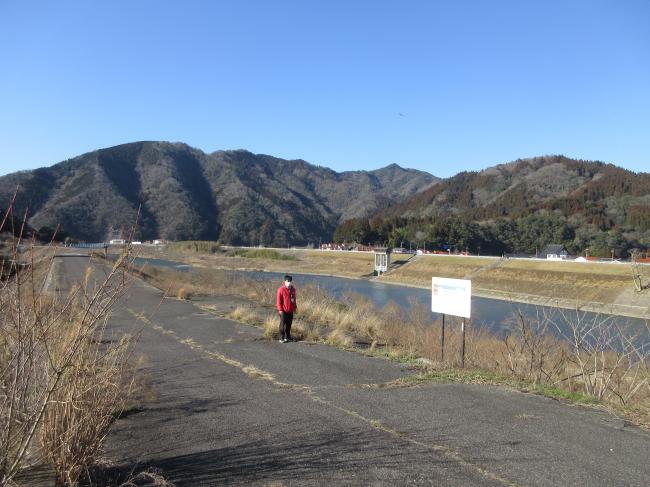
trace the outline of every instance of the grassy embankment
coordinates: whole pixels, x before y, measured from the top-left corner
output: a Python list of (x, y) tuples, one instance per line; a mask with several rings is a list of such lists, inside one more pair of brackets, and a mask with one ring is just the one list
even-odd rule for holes
[(328, 275), (336, 275), (348, 277), (361, 277), (371, 275), (373, 271), (373, 259), (368, 253), (342, 252), (323, 252), (315, 250), (254, 249), (222, 248), (213, 243), (205, 242), (178, 242), (169, 244), (162, 248), (146, 248), (138, 249), (142, 256), (160, 258), (184, 262), (193, 266), (214, 269), (249, 270), (261, 270), (279, 272), (291, 271), (297, 273)]
[(630, 265), (621, 264), (599, 263), (552, 262), (540, 260), (494, 259), (448, 256), (422, 256), (412, 263), (396, 270), (384, 277), (387, 281), (424, 287), (430, 287), (431, 276), (449, 277), (471, 279), (474, 295), (534, 304), (557, 306), (569, 309), (576, 308), (650, 319), (650, 292), (639, 293), (635, 291)]
[[(650, 289), (638, 294), (635, 290), (630, 266), (622, 264), (557, 262), (479, 257), (449, 256), (435, 256), (431, 255), (414, 257), (396, 254), (392, 257), (396, 267), (380, 279), (385, 282), (429, 288), (432, 276), (472, 279), (474, 295), (534, 304), (557, 306), (569, 309), (576, 308), (650, 319)], [(373, 271), (373, 256), (368, 253), (303, 250), (223, 249), (211, 242), (181, 242), (168, 245), (166, 249), (144, 250), (148, 255), (180, 261), (199, 267), (218, 269), (261, 270), (365, 278), (371, 276)], [(650, 281), (650, 266), (645, 266), (646, 281)]]
[[(570, 323), (575, 333), (575, 339), (562, 341), (552, 335), (560, 310), (531, 319), (521, 314), (510, 317), (509, 334), (505, 339), (492, 335), (484, 329), (469, 328), (467, 336), (465, 370), (459, 369), (460, 337), (457, 326), (449, 326), (446, 332), (445, 359), (441, 360), (439, 323), (431, 327), (429, 309), (413, 302), (408, 312), (391, 303), (379, 311), (370, 300), (354, 295), (346, 302), (338, 302), (317, 287), (300, 287), (299, 310), (294, 326), (294, 335), (303, 340), (320, 342), (364, 353), (383, 356), (422, 367), (422, 373), (398, 384), (387, 384), (386, 387), (398, 387), (431, 380), (456, 380), (502, 384), (537, 393), (584, 403), (604, 404), (622, 411), (639, 423), (650, 425), (650, 385), (649, 352), (634, 347), (632, 337), (620, 351), (615, 348), (611, 339), (611, 323), (601, 320), (585, 323), (579, 314), (566, 312), (562, 318)], [(272, 306), (277, 283), (263, 283), (234, 276), (226, 270), (201, 269), (191, 273), (182, 273), (166, 269), (150, 268), (145, 270), (145, 278), (170, 294), (187, 297), (193, 294), (238, 294), (247, 298), (249, 303), (227, 313), (221, 307), (204, 306), (207, 310), (263, 328), (268, 339), (277, 339), (278, 319)], [(594, 347), (585, 341), (587, 335), (598, 339), (598, 346)], [(287, 270), (295, 271), (292, 263)]]

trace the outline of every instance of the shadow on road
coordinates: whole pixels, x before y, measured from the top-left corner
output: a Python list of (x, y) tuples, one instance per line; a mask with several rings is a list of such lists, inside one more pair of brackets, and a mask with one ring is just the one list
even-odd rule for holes
[[(136, 471), (151, 468), (157, 469), (169, 480), (180, 486), (236, 484), (247, 484), (264, 481), (298, 481), (302, 484), (323, 483), (329, 480), (357, 479), (361, 471), (367, 479), (370, 465), (387, 472), (404, 469), (404, 453), (400, 448), (382, 447), (387, 444), (368, 437), (368, 433), (360, 431), (338, 434), (334, 437), (330, 434), (317, 436), (307, 441), (303, 440), (296, 442), (283, 437), (272, 443), (261, 440), (185, 455), (157, 459), (137, 465)], [(134, 466), (128, 465), (106, 473), (113, 477), (133, 471)], [(449, 464), (448, 460), (429, 456), (428, 464)]]

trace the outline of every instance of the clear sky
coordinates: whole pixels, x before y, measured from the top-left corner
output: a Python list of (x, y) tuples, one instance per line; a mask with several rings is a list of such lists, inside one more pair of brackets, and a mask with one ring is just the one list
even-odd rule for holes
[(650, 171), (650, 1), (548, 1), (421, 1), (145, 0), (65, 1), (0, 0), (0, 174), (49, 165), (91, 150), (137, 140), (182, 141), (206, 151), (241, 148), (285, 158), (299, 158), (337, 170), (374, 169), (394, 162), (445, 177), (463, 170), (476, 170), (521, 157), (551, 154), (606, 161), (637, 171)]

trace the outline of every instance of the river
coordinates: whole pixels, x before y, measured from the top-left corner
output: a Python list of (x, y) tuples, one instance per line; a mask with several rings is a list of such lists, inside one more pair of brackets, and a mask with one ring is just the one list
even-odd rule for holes
[[(596, 322), (604, 322), (618, 325), (622, 329), (643, 332), (638, 342), (650, 348), (650, 336), (643, 319), (568, 310), (559, 311), (550, 307), (509, 302), (503, 300), (484, 298), (473, 296), (472, 301), (471, 322), (472, 326), (483, 326), (499, 337), (507, 334), (509, 329), (508, 323), (518, 310), (531, 317), (543, 314), (553, 317), (564, 333), (568, 332), (566, 321), (560, 316), (560, 312), (574, 321), (578, 319), (583, 323)], [(427, 289), (409, 287), (385, 283), (375, 280), (301, 274), (292, 274), (297, 288), (308, 285), (317, 285), (339, 300), (356, 293), (373, 301), (378, 308), (383, 308), (388, 302), (393, 302), (406, 309), (415, 303), (419, 303), (431, 309), (431, 291)], [(254, 271), (227, 271), (231, 273), (262, 281), (282, 282), (283, 273)], [(157, 259), (139, 259), (135, 260), (137, 266), (145, 264), (166, 267), (184, 271), (191, 271), (191, 266), (175, 262)], [(439, 319), (439, 315), (431, 312), (431, 322), (433, 323)], [(549, 331), (558, 332), (554, 327)], [(451, 319), (452, 323), (457, 320)]]

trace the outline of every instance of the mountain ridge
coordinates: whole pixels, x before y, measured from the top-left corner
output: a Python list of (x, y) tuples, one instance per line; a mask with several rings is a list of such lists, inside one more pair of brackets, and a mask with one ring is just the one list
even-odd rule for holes
[(650, 174), (631, 171), (598, 161), (571, 159), (560, 154), (517, 160), (478, 171), (458, 173), (388, 208), (371, 220), (372, 225), (353, 221), (343, 222), (334, 234), (341, 240), (376, 240), (395, 244), (404, 241), (428, 242), (429, 246), (477, 252), (506, 253), (532, 253), (549, 243), (561, 243), (574, 253), (610, 256), (613, 249), (618, 256), (628, 256), (634, 249), (644, 251), (650, 247)]
[(60, 222), (65, 232), (86, 240), (102, 239), (122, 228), (129, 228), (133, 223), (140, 207), (139, 238), (198, 239), (221, 240), (225, 243), (305, 244), (331, 235), (340, 219), (364, 216), (436, 183), (438, 179), (424, 171), (407, 170), (394, 166), (371, 171), (347, 171), (338, 173), (328, 168), (313, 165), (301, 159), (287, 160), (243, 150), (204, 152), (181, 142), (141, 141), (95, 150), (48, 167), (0, 176), (0, 197), (6, 199), (19, 187), (17, 210), (29, 209), (33, 227), (54, 226)]
[(217, 240), (228, 244), (302, 245), (336, 237), (347, 241), (397, 243), (405, 240), (428, 241), (429, 245), (495, 252), (529, 252), (546, 243), (563, 243), (574, 252), (597, 249), (602, 255), (617, 247), (623, 253), (633, 248), (647, 249), (650, 241), (650, 174), (632, 172), (604, 162), (579, 160), (557, 155), (521, 159), (475, 171), (465, 171), (443, 180), (423, 171), (404, 168), (395, 163), (369, 171), (354, 170), (340, 172), (299, 159), (287, 160), (242, 149), (205, 152), (181, 142), (140, 141), (92, 151), (48, 167), (0, 176), (0, 197), (6, 201), (18, 187), (17, 212), (29, 209), (30, 223), (34, 228), (53, 228), (60, 223), (64, 233), (86, 240), (102, 240), (132, 226), (140, 210), (138, 238), (196, 239)]

